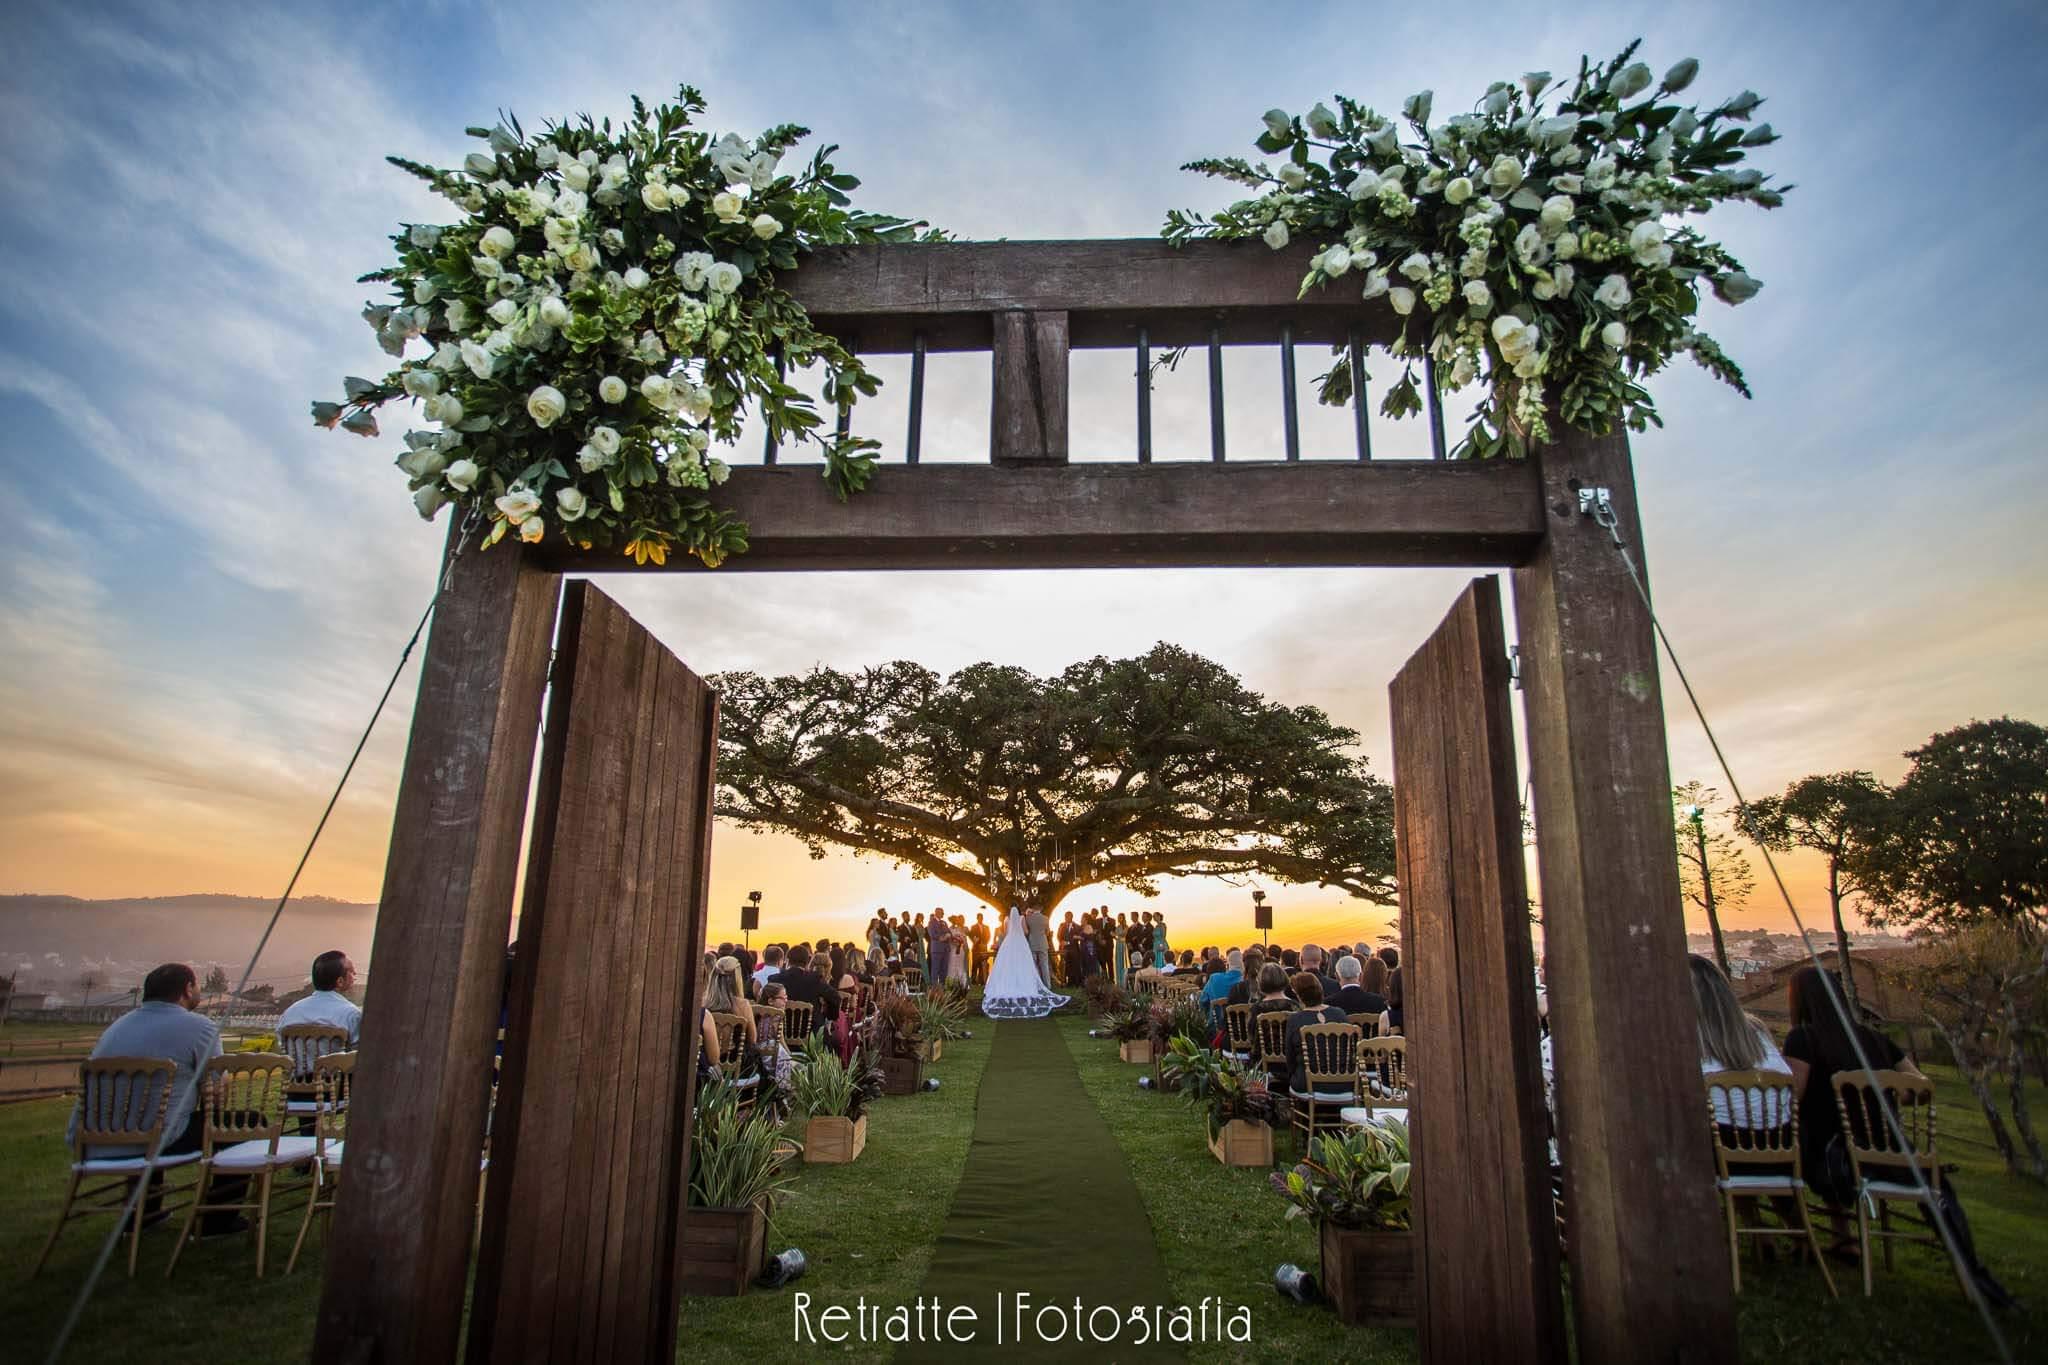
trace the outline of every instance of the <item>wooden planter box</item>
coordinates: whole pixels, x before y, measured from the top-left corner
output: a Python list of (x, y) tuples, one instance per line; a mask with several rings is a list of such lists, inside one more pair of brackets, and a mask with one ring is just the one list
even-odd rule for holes
[(1320, 1230), (1321, 1287), (1346, 1325), (1414, 1326), (1415, 1255), (1413, 1234), (1406, 1232), (1370, 1231), (1342, 1228), (1325, 1221)]
[(766, 1215), (759, 1203), (745, 1208), (688, 1208), (682, 1221), (679, 1290), (686, 1295), (734, 1296), (745, 1294), (765, 1262)]
[(1153, 1048), (1149, 1039), (1123, 1041), (1119, 1048), (1120, 1057), (1124, 1062), (1140, 1064), (1151, 1064), (1153, 1060)]
[(922, 1060), (935, 1062), (940, 1059), (942, 1052), (943, 1040), (931, 1040), (920, 1045), (919, 1055)]
[(805, 1126), (803, 1160), (809, 1164), (847, 1164), (855, 1160), (864, 1149), (867, 1129), (867, 1120), (864, 1113), (858, 1120), (851, 1120), (841, 1117), (812, 1117)]
[(1228, 1167), (1270, 1167), (1274, 1160), (1274, 1132), (1268, 1124), (1254, 1120), (1234, 1119), (1223, 1125), (1208, 1141), (1209, 1149), (1219, 1162)]
[(880, 1062), (884, 1077), (883, 1093), (890, 1096), (915, 1094), (922, 1083), (922, 1062), (919, 1057), (885, 1057)]

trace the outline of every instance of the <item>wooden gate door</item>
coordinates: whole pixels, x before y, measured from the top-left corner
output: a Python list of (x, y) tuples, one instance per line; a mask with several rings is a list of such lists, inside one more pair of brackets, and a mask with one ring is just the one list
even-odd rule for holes
[(1391, 685), (1398, 879), (1403, 924), (1402, 981), (1409, 1058), (1419, 1349), (1423, 1361), (1566, 1360), (1539, 1047), (1505, 640), (1498, 580), (1474, 579), (1429, 641), (1406, 663)]
[(516, 952), (470, 1330), (470, 1362), (673, 1361), (678, 1224), (687, 1189), (691, 1081), (695, 1066), (697, 964), (703, 954), (717, 718), (716, 695), (608, 597), (580, 580), (566, 587)]

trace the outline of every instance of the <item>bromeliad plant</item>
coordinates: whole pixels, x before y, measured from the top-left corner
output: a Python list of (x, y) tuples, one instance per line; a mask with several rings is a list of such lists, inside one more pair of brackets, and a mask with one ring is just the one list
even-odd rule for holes
[(1153, 997), (1150, 993), (1140, 992), (1131, 995), (1102, 1017), (1111, 1037), (1120, 1042), (1132, 1042), (1149, 1039), (1152, 1035), (1152, 1019)]
[(1153, 996), (1149, 1005), (1149, 1035), (1157, 1054), (1163, 1057), (1176, 1039), (1186, 1039), (1197, 1045), (1205, 1045), (1213, 1030), (1206, 1009), (1197, 1003), (1191, 993), (1172, 996)]
[(744, 1208), (758, 1202), (770, 1218), (791, 1183), (790, 1160), (801, 1149), (784, 1136), (774, 1115), (762, 1107), (743, 1117), (738, 1110), (736, 1089), (720, 1076), (698, 1083), (692, 1139), (692, 1156), (689, 1204), (709, 1208)]
[(580, 545), (618, 547), (642, 564), (681, 549), (712, 566), (746, 548), (746, 527), (705, 495), (727, 472), (710, 448), (737, 440), (743, 408), (756, 405), (774, 440), (814, 439), (824, 452), (824, 476), (843, 499), (869, 482), (877, 442), (839, 433), (783, 375), (784, 367), (823, 366), (825, 403), (841, 408), (877, 391), (879, 381), (838, 341), (818, 331), (777, 278), (824, 244), (912, 240), (922, 224), (852, 210), (847, 194), (859, 181), (832, 166), (830, 145), (793, 170), (781, 160), (809, 130), (781, 124), (750, 141), (693, 130), (703, 96), (685, 85), (674, 102), (650, 109), (636, 97), (622, 127), (583, 116), (528, 137), (516, 119), (468, 131), (488, 144), (453, 171), (389, 157), (463, 210), (455, 224), (407, 224), (392, 238), (398, 261), (361, 278), (391, 285), (394, 301), (368, 305), (363, 314), (397, 367), (379, 379), (346, 378), (343, 399), (312, 404), (316, 424), (376, 436), (375, 410), (394, 400), (417, 400), (430, 430), (410, 431), (400, 460), (423, 517), (451, 502), (491, 520), (490, 543), (510, 532), (531, 543), (555, 534)]
[(1262, 1067), (1250, 1067), (1230, 1055), (1214, 1050), (1199, 1041), (1182, 1036), (1173, 1038), (1161, 1063), (1162, 1078), (1169, 1090), (1177, 1090), (1189, 1103), (1206, 1107), (1209, 1136), (1213, 1139), (1225, 1124), (1238, 1119), (1272, 1123), (1274, 1113), (1268, 1076)]
[(791, 1072), (790, 1087), (792, 1117), (798, 1120), (817, 1118), (861, 1119), (868, 1103), (882, 1095), (884, 1079), (872, 1051), (867, 1047), (855, 1049), (851, 1063), (843, 1062), (828, 1042), (816, 1038), (803, 1047)]
[(919, 1037), (926, 1042), (941, 1042), (958, 1038), (966, 1033), (968, 998), (965, 988), (942, 983), (927, 990), (924, 995), (916, 998)]
[(1399, 1232), (1410, 1229), (1410, 1151), (1407, 1125), (1387, 1117), (1374, 1126), (1347, 1126), (1339, 1132), (1320, 1136), (1313, 1141), (1308, 1158), (1288, 1171), (1272, 1175), (1273, 1187), (1288, 1201), (1287, 1218), (1306, 1217), (1319, 1224), (1327, 1221), (1344, 1228)]
[[(1769, 124), (1746, 124), (1762, 100), (1750, 91), (1706, 108), (1675, 99), (1697, 76), (1698, 62), (1683, 59), (1658, 79), (1634, 56), (1639, 42), (1602, 65), (1583, 58), (1576, 79), (1558, 81), (1542, 70), (1492, 84), (1472, 109), (1432, 124), (1433, 94), (1425, 89), (1403, 103), (1402, 122), (1342, 96), (1298, 116), (1271, 109), (1255, 145), (1284, 159), (1276, 169), (1235, 157), (1198, 160), (1184, 167), (1261, 191), (1210, 218), (1181, 210), (1168, 214), (1166, 239), (1258, 237), (1277, 250), (1299, 236), (1319, 245), (1301, 289), (1358, 287), (1365, 299), (1385, 298), (1403, 319), (1396, 354), (1434, 357), (1440, 386), (1451, 392), (1481, 381), (1488, 393), (1456, 453), (1464, 457), (1519, 456), (1552, 437), (1547, 414), (1592, 434), (1661, 423), (1642, 381), (1688, 350), (1701, 366), (1748, 397), (1741, 369), (1695, 323), (1702, 287), (1737, 305), (1761, 288), (1728, 251), (1682, 220), (1732, 200), (1775, 209), (1790, 188), (1743, 164), (1749, 150), (1778, 140)], [(1423, 410), (1412, 362), (1381, 402), (1381, 413), (1397, 419)], [(1338, 406), (1351, 400), (1350, 368), (1342, 360), (1319, 380), (1321, 401)]]

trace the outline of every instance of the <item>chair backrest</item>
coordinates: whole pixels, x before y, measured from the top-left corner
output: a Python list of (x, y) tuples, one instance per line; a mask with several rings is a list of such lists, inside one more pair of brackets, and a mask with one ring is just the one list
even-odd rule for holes
[(872, 988), (856, 980), (853, 984), (841, 989), (841, 1011), (849, 1016), (850, 1022), (857, 1024), (865, 1020), (872, 1009)]
[(923, 990), (925, 982), (924, 973), (921, 968), (913, 966), (907, 966), (902, 969), (901, 974), (904, 989), (908, 992), (915, 993)]
[(1256, 1043), (1253, 1033), (1250, 1004), (1246, 1002), (1224, 1007), (1224, 1016), (1227, 1041), (1232, 1052), (1251, 1053)]
[(136, 1057), (108, 1057), (84, 1061), (80, 1067), (80, 1118), (74, 1142), (75, 1159), (86, 1159), (88, 1146), (142, 1146), (153, 1156), (164, 1136), (163, 1130), (176, 1074), (176, 1064), (168, 1059)]
[(1795, 1177), (1799, 1172), (1796, 1093), (1791, 1075), (1779, 1071), (1747, 1070), (1709, 1073), (1704, 1076), (1710, 1125), (1713, 1129), (1717, 1161), (1724, 1176), (1739, 1173), (1735, 1168), (1762, 1163), (1782, 1166), (1790, 1160)]
[(756, 1004), (754, 1008), (757, 1034), (761, 1044), (765, 1047), (780, 1041), (783, 1036), (785, 1015), (782, 1007)]
[(1173, 975), (1160, 977), (1159, 984), (1161, 991), (1170, 998), (1181, 996), (1193, 996), (1199, 992), (1201, 983), (1194, 975), (1177, 973)]
[(237, 1053), (209, 1059), (203, 1077), (201, 1099), (205, 1111), (203, 1148), (208, 1156), (218, 1147), (268, 1139), (274, 1145), (284, 1128), (286, 1090), (291, 1078), (292, 1060), (282, 1053)]
[(1407, 1040), (1398, 1034), (1361, 1039), (1357, 1052), (1357, 1063), (1361, 1094), (1369, 1103), (1376, 1100), (1405, 1103), (1407, 1098), (1406, 1065)]
[(293, 1085), (303, 1093), (310, 1092), (318, 1060), (327, 1054), (348, 1051), (350, 1047), (347, 1029), (336, 1025), (310, 1023), (289, 1025), (280, 1030), (278, 1036), (279, 1051), (291, 1060)]
[(720, 1068), (729, 1076), (738, 1076), (742, 1071), (742, 1054), (745, 1038), (745, 1021), (738, 1014), (713, 1011), (710, 1016), (718, 1032)]
[(814, 1007), (808, 1002), (791, 999), (784, 1007), (784, 1020), (785, 1036), (791, 1038), (802, 1038), (808, 1036), (812, 1031)]
[(351, 1098), (356, 1052), (348, 1051), (323, 1054), (315, 1063), (315, 1135), (317, 1144), (343, 1140), (345, 1131)]
[[(1861, 1072), (1837, 1072), (1832, 1081), (1843, 1122), (1846, 1146), (1859, 1179), (1906, 1179), (1914, 1156), (1925, 1172), (1938, 1168), (1935, 1097), (1932, 1083), (1924, 1078), (1890, 1070), (1878, 1070), (1868, 1080)], [(1882, 1108), (1889, 1107), (1906, 1135), (1908, 1148), (1901, 1148), (1883, 1115)]]
[(1280, 1010), (1268, 1010), (1254, 1015), (1262, 1063), (1270, 1065), (1279, 1064), (1285, 1060), (1285, 1032), (1288, 1013)]
[(1353, 1090), (1358, 1082), (1357, 1053), (1362, 1037), (1361, 1027), (1345, 1022), (1307, 1025), (1300, 1032), (1304, 1074), (1310, 1090)]

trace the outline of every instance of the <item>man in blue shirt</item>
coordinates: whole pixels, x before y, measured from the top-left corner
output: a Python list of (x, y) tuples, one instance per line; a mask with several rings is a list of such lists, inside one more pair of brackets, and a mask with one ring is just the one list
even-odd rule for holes
[(1242, 952), (1233, 947), (1227, 953), (1224, 970), (1209, 975), (1198, 997), (1198, 1001), (1208, 1012), (1212, 1025), (1220, 1025), (1224, 1008), (1233, 987), (1244, 980)]

